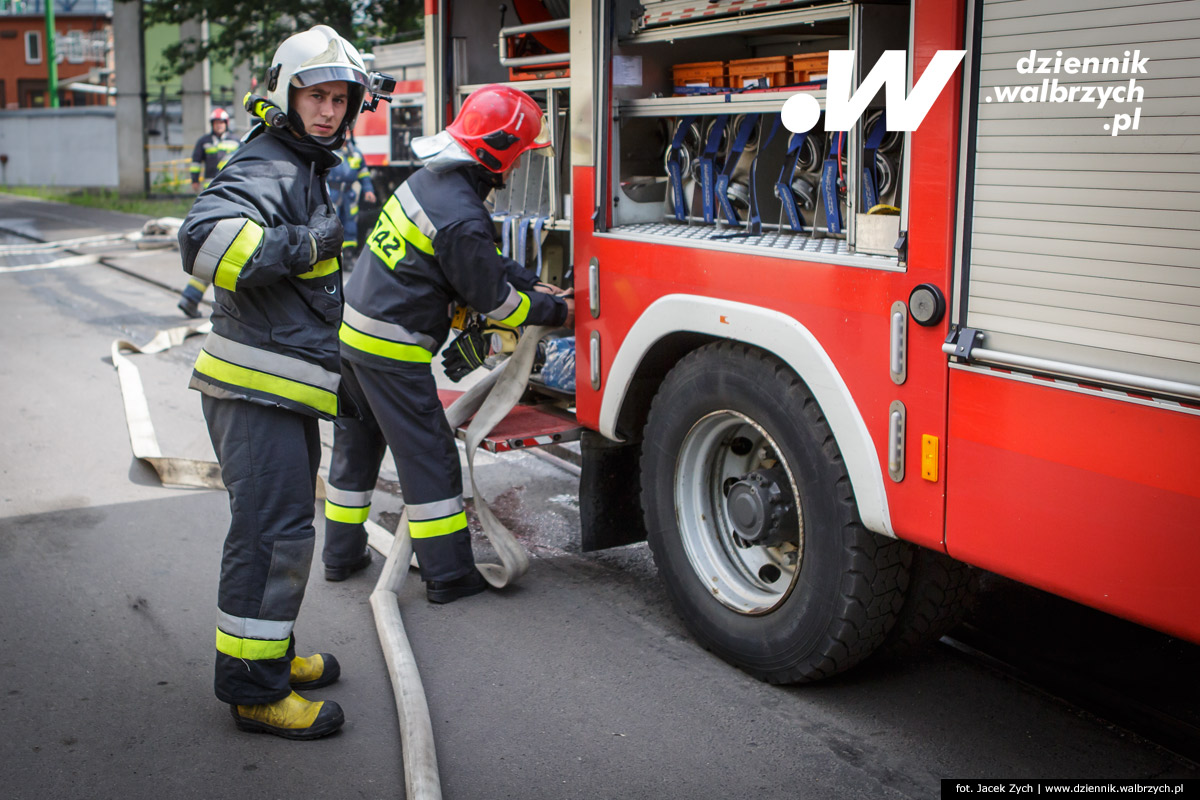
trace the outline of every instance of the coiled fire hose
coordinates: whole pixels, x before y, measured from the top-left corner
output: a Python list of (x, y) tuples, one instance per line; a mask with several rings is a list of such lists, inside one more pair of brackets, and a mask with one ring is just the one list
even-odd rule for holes
[[(411, 800), (442, 800), (431, 720), (420, 673), (399, 612), (398, 598), (412, 558), (412, 545), (406, 510), (393, 535), (371, 520), (366, 521), (369, 545), (388, 556), (370, 599), (377, 630), (392, 685), (399, 719), (407, 798)], [(540, 340), (553, 328), (538, 326), (526, 329), (512, 355), (445, 410), (452, 431), (471, 418), (466, 434), (469, 479), (480, 524), (502, 563), (476, 565), (490, 585), (500, 589), (515, 582), (529, 568), (529, 554), (491, 510), (477, 489), (474, 473), (474, 450), (518, 402), (528, 381)], [(216, 462), (162, 456), (155, 433), (139, 372), (127, 355), (158, 353), (184, 342), (190, 336), (211, 331), (210, 321), (161, 330), (146, 345), (138, 346), (124, 340), (113, 341), (110, 352), (119, 377), (133, 456), (154, 468), (164, 485), (224, 489)], [(324, 496), (324, 482), (318, 481), (318, 497)]]

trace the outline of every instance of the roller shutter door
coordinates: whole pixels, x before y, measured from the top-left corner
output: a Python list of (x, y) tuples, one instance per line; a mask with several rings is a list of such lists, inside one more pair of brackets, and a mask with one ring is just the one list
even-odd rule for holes
[[(966, 268), (965, 325), (983, 331), (986, 350), (1200, 387), (1200, 53), (1200, 3), (1195, 0), (1120, 2), (1106, 0), (984, 0), (974, 11), (982, 14), (979, 43), (973, 188), (964, 260)], [(1016, 67), (1034, 49), (1052, 71), (1060, 50), (1064, 65), (1057, 74), (1022, 74)], [(1087, 85), (1105, 91), (1123, 88), (1131, 102), (1082, 102)], [(1100, 74), (1062, 72), (1069, 57), (1099, 60)], [(1138, 112), (1138, 129), (1110, 135), (1115, 115)], [(1076, 102), (1048, 102), (1057, 80), (1059, 99), (1076, 87)], [(1000, 101), (1001, 94), (1017, 90), (1037, 102)], [(1145, 59), (1145, 74), (1132, 71), (1135, 55)], [(1130, 79), (1145, 96), (1131, 92)]]

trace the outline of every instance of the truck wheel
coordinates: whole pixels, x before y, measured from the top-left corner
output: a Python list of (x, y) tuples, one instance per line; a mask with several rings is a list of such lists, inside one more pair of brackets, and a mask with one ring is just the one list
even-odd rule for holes
[(841, 454), (817, 403), (795, 374), (767, 353), (739, 343), (719, 342), (691, 352), (669, 372), (651, 406), (642, 454), (642, 500), (650, 548), (676, 608), (701, 645), (754, 676), (776, 684), (817, 680), (845, 670), (868, 656), (884, 639), (903, 601), (910, 550), (904, 543), (868, 532), (861, 524)]
[(963, 621), (970, 610), (978, 587), (979, 571), (940, 552), (915, 546), (909, 573), (909, 583), (905, 598), (895, 623), (876, 656), (884, 658), (903, 658), (937, 641)]

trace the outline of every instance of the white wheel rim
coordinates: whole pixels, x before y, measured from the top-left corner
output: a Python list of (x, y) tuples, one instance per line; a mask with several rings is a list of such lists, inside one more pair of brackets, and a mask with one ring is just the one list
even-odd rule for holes
[[(685, 553), (696, 575), (719, 602), (738, 613), (750, 615), (769, 613), (785, 600), (795, 584), (803, 553), (803, 518), (794, 474), (773, 439), (761, 426), (747, 416), (729, 409), (710, 413), (696, 422), (685, 436), (675, 466), (674, 495), (677, 520)], [(796, 539), (774, 547), (748, 543), (737, 536), (724, 504), (726, 482), (777, 462), (785, 469), (795, 503)]]

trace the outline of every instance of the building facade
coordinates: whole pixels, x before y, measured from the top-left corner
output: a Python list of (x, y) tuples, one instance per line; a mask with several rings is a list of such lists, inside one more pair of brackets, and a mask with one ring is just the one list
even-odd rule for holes
[[(106, 105), (112, 83), (112, 0), (54, 0), (55, 26), (55, 48), (60, 106)], [(50, 106), (44, 0), (0, 0), (0, 109), (37, 108)]]

